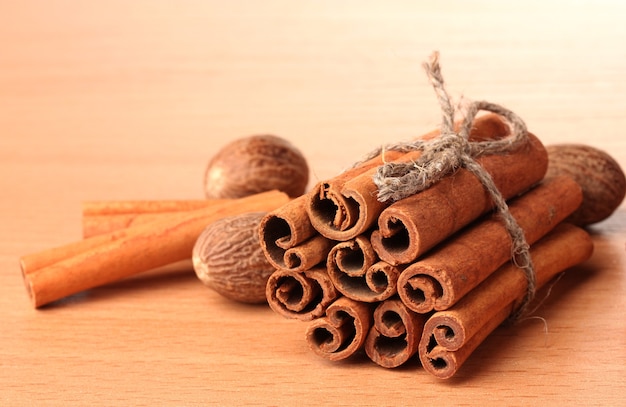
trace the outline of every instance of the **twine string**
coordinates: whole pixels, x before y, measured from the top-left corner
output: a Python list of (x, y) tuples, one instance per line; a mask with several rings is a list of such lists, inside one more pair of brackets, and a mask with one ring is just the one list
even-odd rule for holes
[[(499, 105), (484, 101), (473, 101), (468, 106), (459, 129), (455, 131), (454, 124), (456, 113), (450, 96), (445, 88), (439, 60), (439, 55), (436, 51), (424, 65), (428, 77), (437, 97), (442, 113), (442, 119), (440, 136), (432, 140), (422, 140), (389, 144), (372, 151), (364, 160), (374, 158), (386, 150), (392, 150), (401, 152), (422, 151), (417, 161), (404, 163), (388, 162), (380, 166), (372, 179), (378, 188), (378, 200), (382, 202), (393, 202), (403, 199), (427, 188), (461, 168), (468, 170), (477, 177), (490, 195), (497, 213), (501, 219), (511, 239), (512, 245), (511, 257), (514, 264), (524, 272), (527, 280), (527, 289), (521, 305), (512, 314), (510, 319), (516, 321), (524, 314), (536, 291), (536, 276), (524, 233), (510, 212), (506, 201), (497, 188), (491, 176), (476, 160), (479, 156), (490, 154), (503, 154), (512, 150), (528, 141), (527, 130), (524, 121), (513, 112)], [(511, 128), (511, 135), (499, 140), (479, 141), (468, 141), (473, 122), (480, 111), (488, 111), (504, 117)]]

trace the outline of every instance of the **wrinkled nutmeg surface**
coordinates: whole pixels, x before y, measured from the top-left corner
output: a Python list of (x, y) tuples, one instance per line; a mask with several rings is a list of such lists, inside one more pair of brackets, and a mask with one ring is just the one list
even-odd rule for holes
[(258, 236), (258, 228), (261, 218), (266, 214), (263, 212), (253, 212), (240, 215), (224, 218), (211, 224), (202, 232), (193, 248), (192, 257), (193, 266), (197, 276), (204, 284), (229, 299), (247, 303), (261, 303), (266, 302), (265, 289), (268, 278), (275, 270), (273, 266), (268, 263), (262, 251)]
[(583, 201), (581, 206), (566, 220), (579, 226), (584, 226), (602, 221), (611, 215), (620, 205), (626, 194), (626, 178), (618, 163), (607, 153), (594, 147), (581, 144), (560, 144), (546, 147), (549, 157), (548, 171), (546, 177), (565, 175), (572, 177), (581, 187), (583, 192)]
[(308, 183), (309, 175), (308, 165), (303, 155), (298, 149), (285, 139), (271, 135), (256, 135), (235, 140), (222, 148), (211, 160), (206, 169), (204, 179), (204, 190), (207, 198), (238, 198), (275, 189), (282, 191), (294, 198), (303, 194)]

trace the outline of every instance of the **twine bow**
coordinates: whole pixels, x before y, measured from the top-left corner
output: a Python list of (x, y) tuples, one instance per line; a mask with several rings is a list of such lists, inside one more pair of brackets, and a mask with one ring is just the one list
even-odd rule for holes
[[(536, 277), (524, 233), (511, 214), (504, 198), (497, 188), (491, 176), (475, 159), (486, 154), (501, 154), (513, 150), (528, 140), (526, 127), (521, 118), (511, 111), (499, 105), (484, 101), (474, 101), (469, 104), (458, 132), (454, 128), (455, 110), (450, 97), (444, 87), (444, 81), (439, 63), (439, 53), (434, 52), (429, 62), (424, 63), (424, 67), (437, 96), (443, 115), (440, 136), (432, 140), (390, 144), (380, 148), (370, 154), (370, 158), (390, 150), (405, 152), (420, 150), (422, 154), (416, 162), (402, 163), (388, 162), (379, 167), (372, 179), (378, 188), (378, 200), (382, 202), (401, 200), (427, 188), (461, 168), (468, 170), (478, 178), (490, 195), (495, 207), (512, 241), (512, 259), (515, 265), (524, 271), (527, 281), (527, 290), (521, 306), (511, 316), (512, 321), (524, 314), (529, 303), (534, 297), (536, 289)], [(512, 130), (509, 136), (500, 140), (476, 142), (468, 141), (474, 119), (480, 111), (488, 111), (502, 116), (507, 120)]]

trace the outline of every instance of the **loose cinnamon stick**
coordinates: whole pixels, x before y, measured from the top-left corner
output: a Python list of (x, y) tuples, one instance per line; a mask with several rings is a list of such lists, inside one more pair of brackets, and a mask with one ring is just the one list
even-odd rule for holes
[(375, 310), (373, 316), (374, 321), (366, 339), (364, 346), (366, 353), (370, 359), (380, 366), (388, 368), (394, 368), (402, 365), (417, 353), (419, 344), (426, 319), (425, 315), (416, 313), (408, 309), (404, 303), (396, 296), (380, 303)]
[(313, 320), (309, 325), (306, 332), (306, 339), (313, 352), (320, 356), (333, 361), (345, 359), (352, 355), (362, 347), (371, 326), (372, 312), (372, 307), (368, 304), (360, 302), (344, 297), (340, 297), (327, 308), (325, 317)]
[[(407, 306), (415, 312), (424, 313), (434, 310), (443, 310), (449, 308), (511, 257), (512, 243), (504, 225), (496, 214), (487, 219), (482, 220), (422, 258), (409, 266), (403, 271), (398, 281), (398, 290), (400, 297)], [(582, 193), (578, 184), (569, 177), (564, 176), (546, 181), (528, 192), (512, 201), (509, 206), (510, 212), (524, 232), (528, 244), (535, 242), (573, 212), (582, 202)]]
[(338, 294), (327, 273), (325, 267), (316, 267), (302, 272), (297, 272), (292, 270), (278, 269), (269, 277), (266, 287), (266, 297), (271, 308), (277, 313), (286, 318), (308, 321), (322, 316), (330, 304), (337, 298)]
[(122, 201), (87, 201), (82, 204), (82, 225), (84, 238), (107, 233), (135, 225), (150, 222), (175, 213), (214, 206), (229, 201), (224, 199), (213, 199), (209, 200), (144, 200)]
[(178, 213), (176, 212), (164, 212), (159, 213), (135, 214), (116, 214), (94, 215), (83, 215), (82, 220), (82, 228), (83, 238), (87, 238), (126, 228), (136, 224), (150, 222), (162, 217), (166, 214)]
[[(479, 344), (517, 308), (526, 291), (526, 278), (523, 272), (512, 263), (507, 263), (462, 299), (449, 310), (436, 312), (426, 322), (419, 346), (419, 356), (425, 370), (437, 377), (445, 379), (453, 376)], [(543, 286), (558, 273), (585, 261), (592, 255), (593, 243), (588, 233), (577, 227), (567, 224), (561, 224), (530, 248), (537, 280), (537, 287)]]
[(134, 214), (173, 212), (187, 211), (191, 210), (200, 209), (219, 203), (229, 201), (225, 199), (207, 199), (205, 200), (139, 200), (117, 201), (85, 201), (82, 205), (82, 216), (88, 216)]
[(396, 294), (396, 284), (401, 271), (398, 267), (379, 261), (366, 235), (360, 235), (353, 239), (336, 244), (329, 253), (327, 263), (328, 274), (337, 290), (349, 298), (359, 301), (368, 302), (375, 302), (382, 301)]
[[(492, 208), (492, 201), (481, 182), (467, 170), (461, 169), (454, 174), (442, 180), (424, 191), (397, 202), (385, 209), (378, 219), (378, 230), (371, 235), (372, 244), (381, 259), (391, 264), (409, 264), (435, 245)], [(541, 180), (546, 173), (548, 160), (546, 150), (536, 137), (529, 134), (529, 143), (505, 155), (489, 155), (476, 159), (490, 175), (501, 194), (507, 199), (522, 193)]]
[[(308, 196), (310, 198), (306, 207), (312, 224), (318, 232), (330, 239), (343, 241), (351, 239), (363, 233), (376, 223), (377, 218), (388, 204), (379, 202), (377, 198), (377, 187), (371, 178), (383, 162), (383, 158), (369, 160), (367, 165), (357, 170), (317, 184)], [(491, 114), (476, 119), (469, 139), (474, 141), (483, 140), (488, 136), (492, 139), (498, 139), (507, 136), (510, 131), (508, 127), (499, 116)], [(384, 156), (384, 161), (395, 161), (410, 162), (420, 156), (420, 152), (416, 151), (403, 154), (393, 151), (385, 151)], [(439, 131), (434, 131), (420, 138), (425, 139), (433, 138), (438, 135)]]
[(218, 207), (214, 207), (182, 212), (177, 216), (87, 239), (24, 257), (21, 260), (22, 273), (33, 305), (38, 307), (78, 292), (122, 279), (131, 275), (190, 258), (193, 246), (198, 236), (207, 225), (216, 220), (227, 216), (254, 211), (269, 211), (287, 203), (289, 199), (285, 193), (272, 191), (227, 202)]

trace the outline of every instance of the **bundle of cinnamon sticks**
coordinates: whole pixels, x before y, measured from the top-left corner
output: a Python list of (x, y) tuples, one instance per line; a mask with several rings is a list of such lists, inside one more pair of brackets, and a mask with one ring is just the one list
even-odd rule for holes
[[(511, 239), (500, 218), (493, 213), (493, 202), (483, 186), (474, 175), (462, 169), (424, 190), (394, 203), (378, 201), (372, 175), (384, 161), (410, 162), (419, 157), (419, 152), (402, 153), (391, 151), (369, 160), (331, 179), (319, 183), (311, 191), (271, 212), (262, 219), (259, 231), (264, 254), (276, 269), (268, 281), (266, 294), (271, 308), (284, 317), (307, 321), (306, 340), (313, 352), (329, 360), (341, 360), (363, 350), (372, 361), (383, 367), (394, 368), (417, 356), (428, 372), (439, 378), (451, 378), (477, 346), (519, 307), (527, 289), (526, 275), (513, 263)], [(563, 222), (582, 202), (581, 187), (568, 176), (545, 178), (549, 158), (545, 148), (535, 135), (529, 134), (527, 143), (507, 153), (482, 156), (476, 160), (488, 172), (507, 203), (511, 214), (524, 232), (534, 266), (537, 287), (541, 287), (559, 273), (590, 258), (593, 248), (592, 241), (584, 230)], [(497, 140), (509, 136), (510, 128), (499, 115), (490, 114), (475, 118), (469, 140)], [(436, 131), (422, 137), (428, 139), (438, 136)]]

